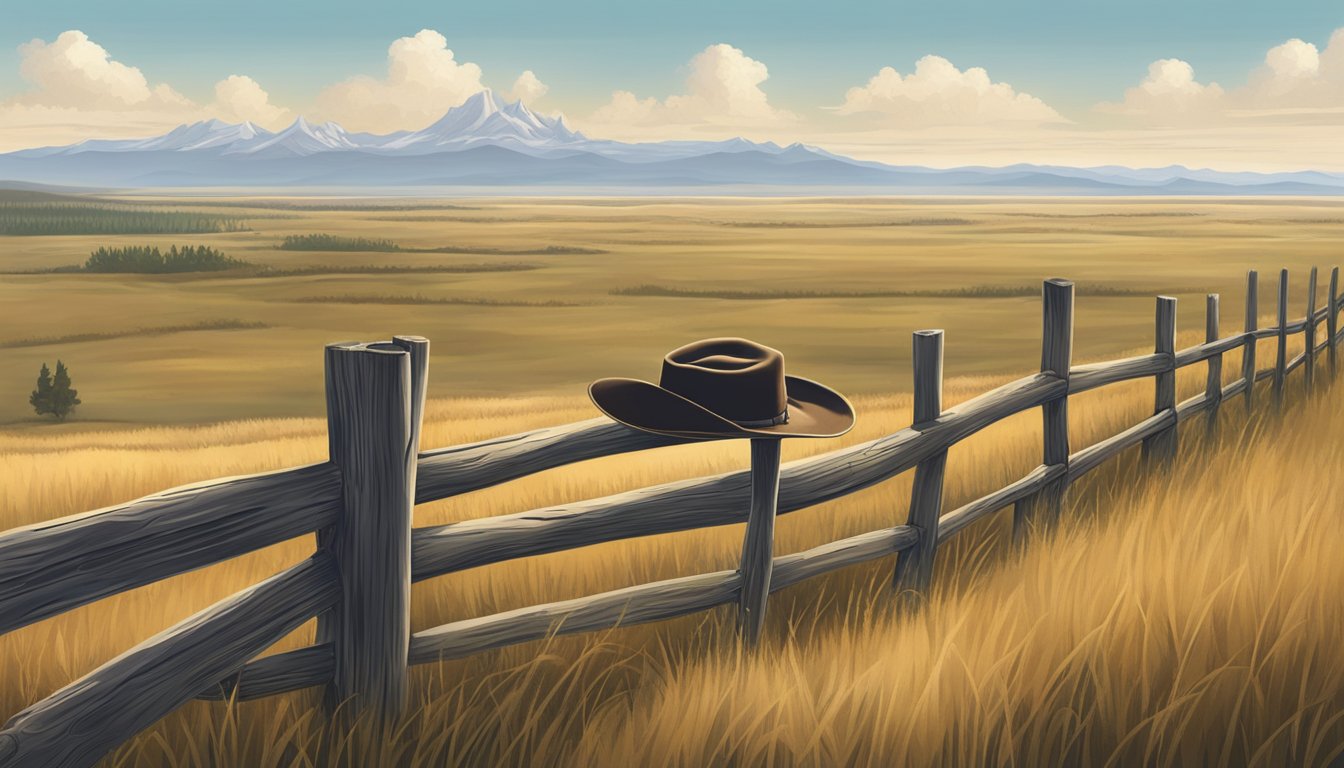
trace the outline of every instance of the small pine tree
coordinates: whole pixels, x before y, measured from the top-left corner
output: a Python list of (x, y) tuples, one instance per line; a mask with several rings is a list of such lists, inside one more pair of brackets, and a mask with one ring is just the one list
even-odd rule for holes
[(53, 385), (51, 374), (47, 365), (43, 362), (36, 385), (36, 389), (30, 394), (30, 402), (38, 416), (45, 415), (52, 412), (51, 408)]
[(67, 369), (63, 362), (58, 360), (56, 371), (54, 375), (50, 397), (50, 412), (60, 421), (64, 421), (69, 413), (82, 402), (77, 396), (77, 390), (71, 388), (71, 380)]

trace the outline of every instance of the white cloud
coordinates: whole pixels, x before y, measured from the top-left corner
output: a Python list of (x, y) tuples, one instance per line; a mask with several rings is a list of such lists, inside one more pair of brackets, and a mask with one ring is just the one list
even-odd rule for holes
[(1244, 85), (1226, 90), (1214, 83), (1199, 83), (1190, 64), (1178, 59), (1163, 59), (1150, 64), (1148, 77), (1137, 86), (1126, 91), (1124, 100), (1120, 104), (1101, 103), (1096, 111), (1124, 115), (1151, 124), (1219, 124), (1231, 121), (1294, 121), (1300, 124), (1339, 123), (1344, 115), (1344, 27), (1334, 32), (1324, 51), (1311, 43), (1295, 38), (1270, 48), (1265, 54), (1262, 64), (1250, 74)]
[(892, 67), (884, 67), (865, 84), (848, 90), (843, 104), (835, 111), (840, 114), (878, 113), (886, 123), (909, 127), (956, 125), (989, 125), (1001, 123), (1045, 123), (1066, 122), (1061, 115), (1037, 97), (1017, 91), (1009, 83), (993, 82), (984, 68), (976, 67), (960, 70), (948, 59), (935, 55), (927, 55), (917, 60), (914, 72), (904, 76)]
[(1097, 105), (1097, 111), (1137, 118), (1156, 123), (1182, 123), (1202, 120), (1224, 109), (1224, 90), (1216, 83), (1201, 83), (1196, 79), (1193, 67), (1184, 60), (1172, 58), (1158, 60), (1149, 65), (1147, 77), (1136, 86), (1126, 90), (1124, 100), (1118, 104), (1104, 103)]
[(548, 92), (549, 87), (538, 78), (532, 70), (526, 70), (517, 78), (507, 95), (512, 100), (519, 100), (529, 105), (533, 104)]
[(613, 92), (611, 99), (583, 122), (598, 135), (650, 138), (672, 130), (724, 134), (773, 128), (779, 123), (797, 120), (796, 116), (769, 103), (767, 95), (761, 86), (769, 77), (766, 64), (749, 57), (740, 49), (722, 43), (709, 46), (691, 59), (684, 94), (672, 95), (661, 101), (652, 97), (640, 98), (630, 91), (620, 90)]
[(35, 87), (15, 100), (20, 103), (53, 107), (106, 108), (169, 106), (185, 106), (191, 103), (164, 83), (151, 87), (140, 69), (112, 59), (107, 50), (79, 30), (67, 30), (50, 43), (37, 38), (19, 47), (22, 76)]
[(50, 42), (36, 39), (20, 46), (20, 72), (31, 88), (0, 104), (0, 150), (75, 142), (87, 138), (119, 138), (142, 137), (160, 133), (183, 123), (215, 117), (231, 121), (250, 120), (272, 127), (288, 118), (288, 111), (270, 103), (268, 94), (250, 77), (234, 74), (215, 84), (213, 102), (203, 107), (164, 83), (152, 84), (139, 68), (114, 59), (108, 51), (79, 30), (67, 30)]
[(419, 128), (442, 116), (449, 108), (458, 105), (471, 95), (484, 89), (480, 67), (474, 63), (457, 61), (444, 36), (435, 30), (423, 29), (414, 36), (398, 38), (388, 48), (387, 75), (382, 79), (358, 76), (328, 87), (317, 96), (317, 110), (325, 120), (335, 120), (348, 129), (385, 132), (410, 128)]
[(275, 127), (290, 120), (289, 110), (270, 103), (269, 94), (252, 78), (241, 75), (231, 75), (216, 84), (214, 89), (215, 97), (214, 102), (205, 109), (213, 115), (227, 122), (251, 121), (269, 127)]

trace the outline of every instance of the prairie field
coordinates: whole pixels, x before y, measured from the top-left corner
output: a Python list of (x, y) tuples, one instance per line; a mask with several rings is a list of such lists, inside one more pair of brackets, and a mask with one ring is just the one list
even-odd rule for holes
[[(1151, 352), (1154, 293), (1180, 296), (1180, 347), (1203, 341), (1203, 293), (1222, 292), (1224, 333), (1239, 329), (1246, 268), (1261, 270), (1261, 315), (1272, 323), (1275, 270), (1294, 270), (1292, 318), (1305, 313), (1305, 270), (1333, 265), (1344, 236), (1344, 203), (1333, 201), (472, 200), (429, 204), (223, 199), (118, 203), (240, 218), (247, 229), (192, 234), (0, 236), (0, 529), (50, 520), (189, 482), (325, 460), (321, 344), (419, 333), (434, 342), (422, 446), (436, 447), (593, 417), (582, 386), (597, 375), (656, 376), (658, 354), (687, 340), (715, 334), (745, 335), (784, 349), (791, 370), (854, 394), (859, 426), (840, 440), (785, 442), (785, 461), (876, 438), (909, 425), (909, 332), (947, 328), (948, 406), (1035, 368), (1040, 356), (1039, 280), (1058, 275), (1078, 281), (1076, 361)], [(1007, 510), (963, 530), (940, 551), (932, 601), (913, 617), (893, 610), (890, 557), (793, 586), (771, 596), (763, 648), (740, 652), (730, 609), (588, 635), (564, 636), (413, 669), (410, 710), (390, 739), (329, 729), (314, 691), (243, 703), (192, 703), (126, 744), (107, 760), (115, 766), (759, 765), (1327, 765), (1344, 755), (1344, 668), (1336, 648), (1344, 627), (1344, 569), (1335, 553), (1344, 530), (1343, 387), (1325, 372), (1310, 396), (1291, 383), (1287, 410), (1274, 413), (1264, 384), (1251, 414), (1239, 399), (1224, 403), (1219, 441), (1206, 442), (1199, 419), (1182, 426), (1181, 455), (1172, 467), (1146, 468), (1133, 450), (1073, 486), (1062, 526), (1018, 553), (1009, 546)], [(0, 718), (6, 718), (173, 623), (308, 556), (310, 536), (107, 599), (0, 637)], [(473, 569), (415, 585), (411, 629), (642, 583), (737, 566), (742, 525), (610, 543)], [(415, 509), (417, 527), (518, 512), (746, 466), (746, 445), (732, 440), (592, 460)], [(944, 507), (948, 510), (1018, 478), (1041, 462), (1040, 415), (1013, 416), (951, 449)], [(781, 517), (775, 535), (780, 555), (905, 521), (909, 473), (855, 494)], [(51, 271), (80, 263), (98, 246), (208, 245), (253, 265), (248, 270), (168, 275)], [(1070, 432), (1075, 451), (1152, 413), (1152, 382), (1141, 380), (1071, 397)], [(67, 424), (40, 423), (25, 408), (37, 367), (60, 356), (85, 402)], [(377, 250), (340, 250), (340, 239), (309, 240), (333, 249), (284, 248), (285, 237), (328, 234)], [(1180, 398), (1203, 390), (1203, 369), (1182, 371)], [(312, 643), (310, 624), (274, 650)], [(1225, 380), (1237, 378), (1239, 353), (1224, 359)]]
[[(1161, 293), (1181, 297), (1179, 329), (1203, 329), (1203, 292), (1222, 292), (1227, 328), (1239, 329), (1245, 270), (1260, 270), (1262, 310), (1271, 319), (1276, 270), (1292, 269), (1295, 316), (1305, 309), (1306, 269), (1336, 263), (1344, 230), (1342, 200), (960, 199), (604, 199), (409, 201), (227, 199), (118, 201), (132, 226), (150, 212), (224, 230), (182, 235), (173, 223), (166, 234), (91, 234), (0, 237), (0, 424), (30, 419), (25, 397), (41, 364), (61, 356), (81, 391), (81, 420), (127, 424), (210, 422), (243, 418), (321, 416), (321, 346), (329, 342), (416, 333), (433, 341), (430, 397), (522, 395), (573, 396), (594, 378), (607, 375), (655, 376), (658, 354), (696, 337), (743, 335), (786, 351), (792, 369), (858, 395), (907, 390), (909, 333), (922, 328), (945, 328), (948, 370), (964, 376), (1030, 371), (1038, 362), (1038, 289), (1045, 277), (1067, 277), (1079, 284), (1075, 357), (1095, 360), (1151, 344), (1152, 296)], [(254, 268), (189, 274), (123, 274), (51, 272), (81, 264), (99, 247), (186, 246), (209, 246)]]

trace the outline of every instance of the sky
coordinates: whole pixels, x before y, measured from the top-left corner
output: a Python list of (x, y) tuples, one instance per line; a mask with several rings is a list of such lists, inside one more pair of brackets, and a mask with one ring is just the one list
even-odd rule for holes
[(181, 123), (213, 117), (280, 128), (299, 115), (376, 133), (423, 127), (474, 92), (487, 87), (545, 113), (563, 113), (570, 124), (592, 136), (636, 141), (732, 137), (815, 144), (844, 154), (894, 163), (941, 166), (1041, 163), (1148, 166), (1176, 164), (1234, 170), (1344, 169), (1344, 2), (1326, 2), (918, 2), (609, 2), (371, 3), (235, 0), (205, 4), (162, 0), (40, 3), (0, 0), (0, 151), (97, 139), (155, 135)]

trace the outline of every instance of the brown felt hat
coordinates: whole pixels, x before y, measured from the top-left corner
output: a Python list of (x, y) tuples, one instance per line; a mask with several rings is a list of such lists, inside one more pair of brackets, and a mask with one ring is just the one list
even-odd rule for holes
[(836, 437), (849, 431), (856, 420), (853, 407), (843, 395), (814, 381), (785, 375), (783, 355), (777, 350), (742, 338), (715, 338), (692, 342), (665, 355), (659, 384), (628, 378), (603, 378), (589, 385), (589, 394), (596, 406), (615, 421), (649, 432), (693, 439), (753, 437)]

